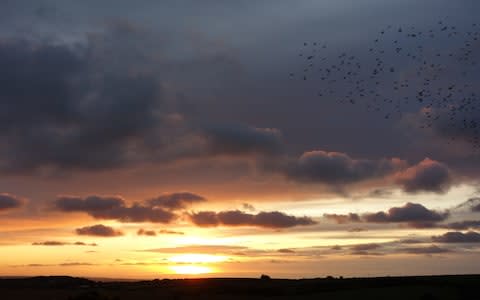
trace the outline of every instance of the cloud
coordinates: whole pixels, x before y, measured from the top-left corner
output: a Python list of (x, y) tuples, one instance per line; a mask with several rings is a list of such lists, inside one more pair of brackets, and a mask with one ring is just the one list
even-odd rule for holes
[(23, 200), (16, 196), (9, 194), (5, 193), (1, 193), (3, 194), (0, 194), (0, 212), (21, 207), (23, 204)]
[(199, 212), (191, 213), (189, 216), (190, 219), (195, 225), (203, 227), (209, 227), (218, 226), (220, 223), (216, 212), (210, 211), (203, 211)]
[(60, 196), (54, 203), (55, 207), (61, 211), (70, 212), (85, 212), (96, 219), (115, 220), (122, 222), (141, 222), (164, 223), (169, 223), (175, 219), (176, 215), (171, 212), (158, 207), (146, 206), (141, 204), (135, 203), (130, 206), (126, 206), (125, 201), (121, 198), (117, 196), (88, 196), (84, 198), (67, 196)]
[(434, 242), (445, 243), (480, 243), (480, 234), (476, 232), (470, 231), (466, 233), (464, 233), (456, 231), (455, 232), (451, 231), (439, 236), (433, 236), (432, 239)]
[(359, 227), (353, 227), (355, 228), (351, 228), (347, 231), (350, 232), (359, 232), (368, 231), (368, 229)]
[(450, 229), (460, 230), (475, 229), (480, 228), (480, 220), (466, 220), (462, 221), (449, 223), (443, 226), (440, 227), (442, 227)]
[(99, 245), (95, 243), (91, 243), (79, 242), (78, 241), (74, 243), (71, 245), (82, 246), (97, 246)]
[[(52, 42), (47, 39), (37, 40), (3, 39), (0, 43), (0, 79), (2, 86), (0, 93), (0, 135), (3, 146), (0, 152), (0, 171), (11, 173), (25, 173), (44, 170), (45, 168), (94, 170), (120, 167), (135, 161), (142, 160), (147, 148), (152, 150), (151, 137), (163, 123), (161, 88), (155, 75), (150, 72), (139, 73), (131, 72), (138, 62), (131, 59), (133, 56), (126, 51), (135, 34), (122, 34), (124, 49), (115, 44), (120, 36), (114, 34), (121, 29), (119, 27), (96, 39), (92, 34), (83, 45), (74, 45), (58, 42)], [(117, 49), (112, 52), (104, 49)]]
[(83, 262), (64, 262), (66, 263), (52, 264), (43, 264), (35, 263), (24, 265), (15, 265), (11, 267), (50, 267), (54, 266), (65, 267), (86, 266), (97, 266), (98, 264), (89, 263)]
[(310, 218), (306, 217), (298, 217), (287, 215), (278, 211), (266, 212), (260, 212), (256, 214), (251, 214), (236, 210), (232, 210), (230, 211), (223, 211), (219, 212), (207, 211), (203, 211), (189, 214), (190, 219), (195, 225), (203, 227), (217, 226), (221, 225), (228, 226), (254, 226), (268, 228), (285, 228), (297, 226), (304, 226), (316, 224), (316, 222)]
[(153, 230), (148, 230), (140, 229), (137, 231), (137, 235), (142, 236), (142, 235), (145, 236), (155, 236), (157, 235), (155, 231)]
[(374, 243), (370, 243), (368, 244), (361, 244), (355, 245), (351, 247), (351, 250), (356, 251), (365, 251), (377, 249), (381, 248), (381, 245)]
[(207, 128), (204, 133), (208, 143), (211, 153), (216, 154), (238, 155), (245, 154), (279, 154), (283, 149), (283, 143), (282, 136), (279, 130), (274, 128), (258, 128), (235, 124)]
[(32, 245), (39, 246), (39, 245), (44, 246), (58, 246), (69, 245), (69, 243), (57, 241), (46, 241), (44, 242), (36, 242), (32, 243)]
[(449, 216), (448, 212), (442, 213), (427, 209), (423, 205), (410, 202), (401, 207), (395, 207), (391, 208), (386, 212), (369, 213), (362, 215), (362, 219), (366, 222), (375, 223), (396, 223), (403, 222), (408, 223), (409, 226), (414, 227), (427, 227), (431, 224), (445, 220)]
[(285, 169), (285, 173), (288, 178), (295, 181), (310, 183), (341, 184), (352, 183), (375, 178), (379, 178), (397, 171), (405, 166), (405, 162), (398, 159), (390, 159), (370, 160), (354, 159), (344, 153), (334, 152), (329, 152), (317, 150), (303, 153), (297, 160), (292, 160)]
[(98, 225), (88, 226), (76, 229), (76, 233), (79, 235), (87, 235), (94, 236), (107, 237), (111, 237), (122, 236), (123, 234), (122, 232), (114, 229), (114, 228), (100, 224), (96, 224)]
[(342, 214), (324, 214), (325, 218), (332, 220), (339, 224), (354, 223), (406, 223), (409, 227), (416, 228), (428, 228), (442, 226), (436, 223), (446, 220), (449, 216), (449, 212), (439, 212), (425, 208), (423, 205), (409, 202), (403, 206), (390, 208), (387, 212), (381, 211), (374, 213), (365, 213), (360, 215), (356, 213)]
[(342, 215), (344, 214), (324, 214), (323, 216), (327, 219), (335, 221), (337, 224), (341, 224), (357, 222), (361, 222), (360, 216), (358, 214), (354, 213), (349, 213), (349, 214)]
[(432, 246), (422, 247), (412, 247), (401, 249), (402, 252), (405, 252), (411, 254), (435, 254), (451, 252), (449, 249), (442, 248), (435, 245), (430, 245)]
[(109, 210), (121, 207), (125, 205), (124, 199), (118, 196), (98, 196), (92, 195), (84, 198), (72, 196), (60, 196), (55, 200), (55, 204), (56, 208), (62, 211), (69, 212), (92, 212), (105, 210)]
[(206, 200), (205, 198), (199, 195), (193, 193), (187, 192), (179, 192), (177, 193), (165, 194), (152, 199), (148, 200), (148, 204), (153, 207), (159, 207), (171, 210), (175, 210), (184, 209), (188, 206), (192, 204), (201, 202), (205, 202)]
[(294, 250), (285, 248), (286, 249), (278, 249), (277, 252), (282, 253), (288, 254), (295, 253), (295, 252)]
[(247, 203), (243, 203), (242, 206), (243, 209), (246, 210), (250, 211), (254, 211), (256, 210), (254, 206), (251, 204)]
[(163, 234), (169, 234), (184, 235), (184, 232), (170, 230), (162, 229), (163, 230), (159, 230), (158, 233)]
[(389, 197), (394, 193), (390, 190), (378, 188), (373, 190), (368, 193), (367, 197), (378, 198), (385, 198)]
[(80, 246), (99, 246), (95, 243), (91, 243), (79, 242), (79, 241), (72, 243), (68, 242), (54, 241), (45, 241), (41, 242), (36, 242), (32, 243), (32, 245), (37, 246), (63, 246), (67, 245)]
[(480, 197), (473, 197), (464, 202), (460, 204), (456, 207), (457, 209), (461, 208), (466, 207), (473, 212), (480, 212)]
[(85, 262), (66, 262), (68, 263), (62, 263), (57, 265), (60, 266), (67, 267), (82, 266), (94, 266), (98, 264), (87, 263)]
[(148, 206), (144, 206), (136, 203), (129, 207), (121, 207), (103, 211), (93, 212), (89, 212), (90, 215), (97, 219), (116, 220), (120, 222), (131, 223), (149, 222), (154, 223), (169, 223), (173, 221), (176, 217), (176, 215), (168, 211), (158, 208), (153, 208)]
[(413, 244), (424, 243), (420, 240), (414, 239), (402, 239), (404, 240), (400, 240), (399, 243), (404, 244)]
[(141, 250), (143, 252), (169, 253), (192, 253), (209, 254), (213, 253), (222, 254), (231, 254), (239, 251), (248, 250), (249, 248), (244, 246), (226, 245), (187, 245), (185, 246), (174, 247), (168, 248), (161, 248)]
[(409, 168), (395, 175), (395, 179), (396, 183), (402, 186), (403, 190), (409, 193), (426, 192), (445, 193), (450, 187), (452, 182), (451, 173), (446, 165), (437, 161), (426, 158), (418, 164)]

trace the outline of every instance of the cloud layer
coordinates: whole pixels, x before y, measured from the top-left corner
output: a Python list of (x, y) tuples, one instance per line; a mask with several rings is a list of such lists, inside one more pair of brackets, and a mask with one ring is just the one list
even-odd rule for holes
[(449, 212), (439, 212), (428, 209), (421, 204), (409, 202), (400, 207), (391, 207), (387, 212), (382, 211), (371, 213), (365, 213), (360, 215), (355, 213), (345, 214), (346, 215), (338, 214), (324, 214), (325, 218), (334, 221), (339, 224), (360, 222), (371, 223), (404, 223), (410, 227), (417, 228), (440, 226), (436, 224), (443, 221), (449, 217)]
[(161, 208), (135, 203), (128, 207), (122, 198), (113, 196), (89, 196), (84, 198), (71, 196), (60, 196), (54, 203), (57, 209), (66, 212), (84, 212), (96, 219), (115, 220), (122, 222), (141, 222), (164, 223), (169, 223), (176, 218), (175, 214)]
[(445, 164), (426, 158), (418, 164), (409, 168), (402, 172), (396, 175), (396, 182), (402, 186), (405, 191), (409, 193), (426, 192), (445, 193), (449, 188), (452, 182), (451, 173), (447, 166)]
[(114, 228), (100, 224), (95, 225), (91, 226), (86, 226), (81, 228), (77, 228), (76, 231), (77, 234), (80, 235), (96, 236), (103, 237), (111, 237), (122, 236), (123, 232), (114, 229)]
[(304, 226), (317, 224), (316, 222), (310, 218), (306, 217), (297, 217), (285, 214), (277, 211), (267, 212), (261, 212), (254, 214), (247, 213), (237, 210), (231, 210), (229, 211), (214, 212), (212, 211), (204, 211), (192, 213), (189, 216), (191, 220), (195, 225), (203, 227), (220, 226), (218, 225), (227, 226), (255, 226), (269, 228), (285, 228), (297, 226)]
[(303, 153), (298, 159), (291, 162), (287, 167), (285, 171), (286, 175), (289, 179), (302, 182), (313, 183), (340, 184), (351, 183), (381, 177), (394, 172), (405, 166), (405, 162), (398, 159), (364, 160), (353, 159), (344, 153), (333, 152), (329, 152), (317, 150)]
[(24, 201), (20, 198), (16, 196), (9, 194), (3, 193), (1, 194), (0, 195), (0, 212), (3, 211), (17, 208), (22, 206)]

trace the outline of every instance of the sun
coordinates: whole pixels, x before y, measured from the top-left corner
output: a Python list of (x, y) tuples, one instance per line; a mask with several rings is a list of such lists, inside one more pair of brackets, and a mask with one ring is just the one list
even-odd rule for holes
[(225, 256), (206, 254), (188, 253), (171, 256), (168, 260), (172, 263), (176, 264), (169, 267), (175, 274), (194, 275), (212, 273), (216, 270), (207, 264), (221, 263), (229, 259)]
[(171, 266), (170, 269), (177, 274), (194, 275), (212, 273), (215, 271), (211, 268), (206, 266), (192, 265), (177, 265), (175, 266)]

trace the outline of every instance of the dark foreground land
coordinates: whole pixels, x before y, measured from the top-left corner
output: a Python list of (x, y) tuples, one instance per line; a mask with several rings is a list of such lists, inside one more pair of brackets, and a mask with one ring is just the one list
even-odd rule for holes
[(40, 277), (13, 279), (0, 279), (0, 299), (7, 300), (42, 299), (71, 300), (88, 300), (107, 299), (111, 300), (176, 299), (303, 299), (384, 299), (392, 300), (399, 299), (413, 300), (418, 299), (424, 300), (443, 299), (466, 299), (471, 300), (480, 299), (480, 275), (460, 275), (456, 276), (387, 277), (375, 278), (351, 278), (347, 279), (333, 278), (304, 279), (298, 280), (274, 279), (201, 279), (158, 280), (133, 282), (98, 282), (80, 278), (66, 277)]

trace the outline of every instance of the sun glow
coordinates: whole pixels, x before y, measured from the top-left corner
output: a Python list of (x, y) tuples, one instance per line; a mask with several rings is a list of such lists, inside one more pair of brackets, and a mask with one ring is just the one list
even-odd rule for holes
[(193, 275), (202, 274), (213, 273), (214, 271), (211, 267), (195, 265), (177, 265), (175, 266), (171, 266), (170, 269), (177, 274), (184, 274)]
[(180, 254), (170, 257), (169, 260), (170, 262), (179, 263), (189, 263), (193, 264), (202, 263), (217, 263), (225, 261), (228, 259), (226, 256), (221, 256), (206, 254)]

